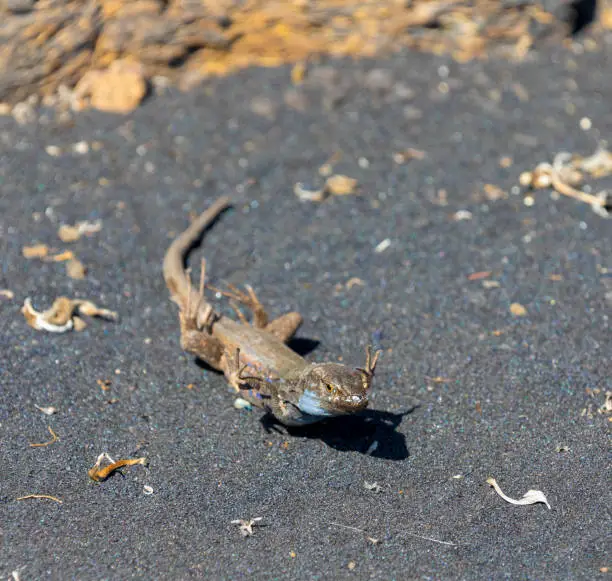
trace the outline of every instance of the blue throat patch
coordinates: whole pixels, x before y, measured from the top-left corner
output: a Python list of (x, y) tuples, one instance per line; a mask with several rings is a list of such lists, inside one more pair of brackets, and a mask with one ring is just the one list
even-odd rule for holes
[(305, 390), (299, 400), (297, 406), (303, 413), (319, 417), (324, 416), (330, 416), (335, 415), (328, 410), (324, 409), (321, 405), (320, 397), (312, 390)]

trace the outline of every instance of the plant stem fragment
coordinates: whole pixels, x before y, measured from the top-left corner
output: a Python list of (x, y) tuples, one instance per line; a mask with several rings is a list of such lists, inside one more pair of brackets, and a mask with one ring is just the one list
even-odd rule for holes
[(64, 502), (60, 499), (54, 496), (43, 494), (30, 494), (20, 497), (19, 497), (14, 500), (19, 501), (29, 499), (49, 499), (61, 504)]
[(52, 439), (46, 442), (40, 443), (30, 443), (30, 447), (44, 447), (48, 446), (52, 444), (56, 441), (60, 439), (59, 438), (55, 432), (54, 432), (50, 426), (48, 426), (48, 430), (50, 433), (52, 437)]

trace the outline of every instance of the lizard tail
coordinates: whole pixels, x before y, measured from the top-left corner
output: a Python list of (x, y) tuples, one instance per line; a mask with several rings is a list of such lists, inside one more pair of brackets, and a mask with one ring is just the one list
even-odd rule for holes
[(183, 232), (171, 243), (165, 255), (163, 263), (163, 275), (173, 300), (184, 310), (188, 304), (199, 305), (199, 309), (206, 309), (206, 304), (196, 290), (191, 288), (190, 281), (184, 267), (184, 262), (187, 254), (203, 233), (225, 209), (231, 206), (231, 201), (229, 197), (221, 197), (214, 202), (211, 207), (204, 212)]

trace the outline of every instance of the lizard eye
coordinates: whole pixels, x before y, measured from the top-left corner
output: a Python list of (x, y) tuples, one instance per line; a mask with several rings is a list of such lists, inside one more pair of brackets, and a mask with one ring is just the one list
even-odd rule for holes
[(334, 391), (334, 387), (330, 384), (325, 384), (326, 389), (328, 393), (332, 393)]

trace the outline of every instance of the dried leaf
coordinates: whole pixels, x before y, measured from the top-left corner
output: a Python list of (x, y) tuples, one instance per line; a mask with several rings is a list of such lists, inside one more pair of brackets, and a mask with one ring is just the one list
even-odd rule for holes
[(314, 190), (308, 189), (305, 185), (299, 182), (294, 185), (294, 193), (300, 200), (304, 201), (321, 202), (327, 197), (327, 193), (325, 188)]
[(354, 194), (357, 184), (357, 180), (341, 174), (335, 174), (326, 179), (325, 190), (333, 195), (340, 195), (338, 196)]
[(39, 410), (46, 415), (52, 415), (56, 413), (57, 409), (53, 406), (43, 407), (34, 404), (34, 408), (35, 407)]
[(0, 289), (0, 298), (4, 298), (10, 300), (14, 299), (14, 292), (8, 289)]
[(486, 482), (492, 486), (500, 497), (509, 503), (515, 505), (529, 505), (537, 503), (544, 503), (550, 511), (551, 507), (542, 491), (536, 490), (528, 490), (522, 498), (518, 500), (512, 499), (504, 494), (494, 478), (490, 477)]
[(90, 235), (100, 231), (102, 227), (102, 223), (99, 220), (95, 222), (83, 221), (78, 222), (74, 225), (61, 225), (58, 231), (58, 236), (63, 242), (68, 243), (76, 241), (84, 235)]
[(44, 244), (39, 244), (31, 246), (24, 246), (22, 249), (22, 254), (26, 259), (43, 258), (47, 256), (49, 252), (48, 246)]
[[(103, 453), (98, 456), (96, 463), (88, 472), (89, 477), (93, 480), (99, 482), (106, 480), (113, 472), (122, 467), (136, 465), (146, 465), (146, 458), (142, 457), (133, 459), (122, 459), (115, 462), (107, 453)], [(102, 469), (101, 467), (101, 462), (105, 459), (111, 463)]]
[(27, 323), (33, 328), (37, 330), (59, 333), (63, 333), (78, 327), (76, 314), (78, 313), (90, 316), (99, 317), (110, 320), (117, 320), (118, 316), (115, 312), (105, 309), (99, 308), (93, 303), (89, 301), (80, 299), (70, 299), (66, 297), (60, 297), (56, 299), (50, 309), (42, 312), (36, 311), (32, 306), (29, 296), (25, 300), (22, 310)]
[(515, 302), (510, 305), (510, 311), (513, 315), (517, 316), (522, 317), (527, 315), (527, 310), (522, 304), (518, 303)]
[(361, 279), (357, 277), (352, 277), (347, 281), (345, 285), (347, 289), (351, 289), (354, 286), (365, 286), (365, 282)]
[(86, 274), (86, 267), (78, 259), (74, 258), (66, 262), (66, 272), (69, 277), (73, 279), (80, 280), (84, 279)]

